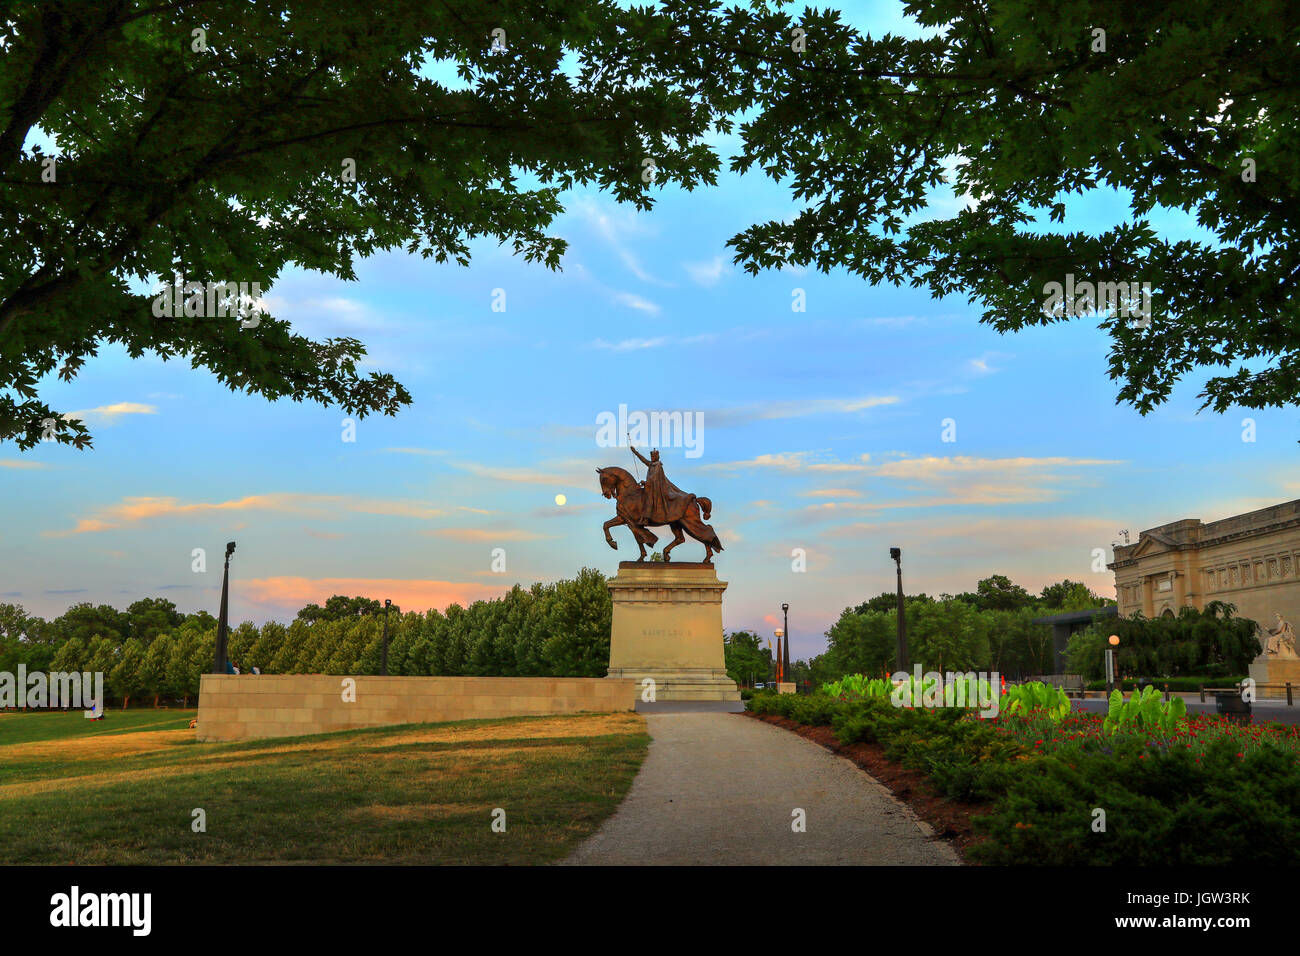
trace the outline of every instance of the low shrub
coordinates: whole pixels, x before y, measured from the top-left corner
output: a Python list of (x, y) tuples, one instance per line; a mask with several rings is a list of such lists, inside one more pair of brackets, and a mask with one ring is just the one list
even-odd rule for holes
[(1210, 715), (1185, 716), (1151, 692), (1120, 703), (1116, 714), (1052, 713), (1060, 699), (1029, 707), (1035, 691), (1026, 694), (1024, 706), (985, 720), (966, 709), (895, 707), (887, 696), (840, 699), (824, 693), (805, 696), (758, 694), (747, 704), (755, 713), (777, 713), (802, 723), (830, 726), (841, 744), (864, 742), (881, 745), (887, 759), (924, 772), (938, 794), (957, 801), (991, 804), (989, 814), (975, 817), (976, 830), (988, 838), (969, 851), (976, 861), (994, 864), (1220, 864), (1245, 862), (1294, 865), (1300, 862), (1300, 728), (1275, 723), (1242, 725)]
[(1300, 864), (1300, 762), (1278, 747), (1268, 747), (1240, 756), (1229, 741), (1220, 740), (1199, 760), (1180, 750), (1119, 759), (1112, 755), (1082, 753), (1034, 758), (1032, 773), (1016, 773), (988, 816), (975, 817), (974, 827), (989, 838), (969, 851), (977, 862), (996, 864), (1111, 865), (1221, 865), (1246, 862), (1268, 865)]
[(1005, 794), (1010, 787), (1018, 770), (1006, 761), (980, 759), (968, 753), (958, 751), (945, 755), (930, 756), (926, 767), (931, 781), (939, 793), (951, 799), (969, 803), (982, 803), (994, 800)]

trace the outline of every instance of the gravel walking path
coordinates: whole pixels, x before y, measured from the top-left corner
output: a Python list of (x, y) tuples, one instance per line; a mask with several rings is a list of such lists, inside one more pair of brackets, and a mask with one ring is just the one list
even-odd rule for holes
[[(670, 713), (646, 715), (652, 740), (646, 759), (619, 809), (564, 864), (625, 865), (691, 864), (698, 865), (771, 864), (835, 865), (959, 865), (958, 855), (883, 786), (848, 761), (791, 732), (741, 715), (721, 713)], [(805, 832), (794, 832), (795, 809), (804, 811)]]

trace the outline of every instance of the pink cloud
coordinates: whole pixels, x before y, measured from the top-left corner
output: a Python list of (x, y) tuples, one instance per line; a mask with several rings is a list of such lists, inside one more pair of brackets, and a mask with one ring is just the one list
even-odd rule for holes
[(322, 604), (333, 594), (366, 596), (381, 600), (389, 598), (404, 611), (443, 610), (452, 603), (466, 604), (501, 596), (511, 585), (429, 580), (347, 578), (314, 578), (284, 576), (240, 581), (239, 588), (242, 599), (258, 605), (295, 610), (312, 603)]

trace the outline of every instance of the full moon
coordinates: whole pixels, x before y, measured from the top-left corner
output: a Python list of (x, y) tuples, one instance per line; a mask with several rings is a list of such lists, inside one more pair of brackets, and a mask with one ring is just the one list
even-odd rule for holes
[(554, 499), (557, 506), (561, 506), (565, 505), (567, 501), (566, 495), (562, 494), (557, 494)]

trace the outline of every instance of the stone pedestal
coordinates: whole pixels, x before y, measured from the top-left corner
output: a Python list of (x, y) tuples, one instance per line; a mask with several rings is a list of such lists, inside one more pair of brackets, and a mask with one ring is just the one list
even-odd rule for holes
[(724, 662), (721, 601), (727, 583), (719, 580), (712, 564), (676, 562), (621, 562), (616, 576), (608, 581), (613, 603), (609, 678), (634, 678), (640, 699), (643, 679), (655, 680), (655, 700), (740, 700), (737, 685), (727, 676)]
[[(1280, 685), (1289, 682), (1294, 685), (1296, 694), (1300, 694), (1300, 660), (1292, 659), (1258, 658), (1249, 665), (1248, 676), (1255, 680), (1258, 685)], [(1257, 694), (1260, 699), (1285, 698), (1286, 694), (1285, 687), (1258, 687)]]

